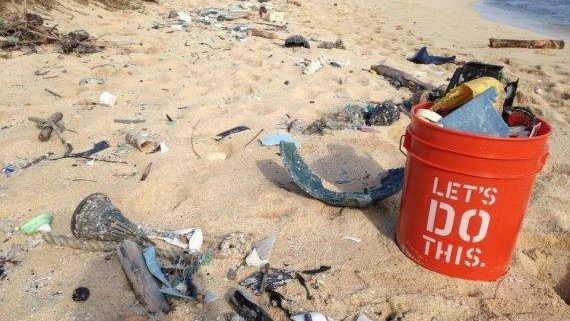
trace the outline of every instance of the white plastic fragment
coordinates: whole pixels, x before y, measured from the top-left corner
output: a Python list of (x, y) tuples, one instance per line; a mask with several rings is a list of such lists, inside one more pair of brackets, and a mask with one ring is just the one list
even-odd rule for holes
[(163, 154), (169, 151), (169, 148), (167, 147), (165, 142), (164, 141), (159, 144), (160, 153), (161, 152)]
[(283, 24), (286, 22), (285, 19), (285, 12), (279, 11), (272, 11), (274, 12), (269, 12), (267, 16), (267, 20), (270, 22), (279, 24)]
[(39, 227), (38, 227), (37, 231), (43, 232), (47, 232), (47, 233), (51, 232), (52, 228), (51, 229), (51, 224), (47, 223), (45, 224), (44, 224)]
[(171, 25), (171, 29), (175, 31), (181, 31), (183, 29), (183, 25), (177, 24), (173, 25)]
[(313, 74), (324, 67), (324, 66), (329, 64), (330, 62), (322, 53), (319, 57), (311, 61), (308, 65), (303, 71), (304, 74), (312, 75)]
[(307, 320), (318, 321), (329, 321), (324, 315), (318, 312), (306, 312), (297, 314), (291, 316), (291, 320), (296, 321), (303, 321)]
[(359, 243), (362, 241), (360, 238), (353, 236), (344, 236), (343, 239), (346, 240), (353, 241)]
[(367, 314), (361, 313), (357, 316), (356, 321), (373, 321), (366, 315)]
[(186, 24), (191, 23), (192, 19), (190, 15), (184, 12), (179, 11), (178, 13), (177, 11), (178, 17), (178, 19), (186, 23)]
[(269, 257), (271, 253), (273, 247), (277, 237), (273, 236), (268, 237), (259, 241), (254, 244), (252, 252), (246, 257), (246, 265), (253, 267), (259, 267), (263, 266), (269, 262)]
[(115, 105), (117, 101), (117, 97), (110, 93), (105, 91), (100, 95), (99, 100), (100, 104), (111, 107)]
[(248, 266), (253, 267), (259, 267), (263, 266), (267, 263), (269, 263), (268, 261), (264, 261), (260, 258), (256, 249), (254, 248), (250, 254), (246, 257), (245, 261)]
[(439, 114), (434, 111), (427, 109), (419, 109), (417, 112), (417, 116), (422, 119), (435, 123), (439, 122), (442, 118)]
[(202, 229), (198, 229), (200, 228), (194, 230), (189, 238), (188, 247), (188, 249), (192, 252), (200, 251), (201, 247), (203, 243), (203, 233)]

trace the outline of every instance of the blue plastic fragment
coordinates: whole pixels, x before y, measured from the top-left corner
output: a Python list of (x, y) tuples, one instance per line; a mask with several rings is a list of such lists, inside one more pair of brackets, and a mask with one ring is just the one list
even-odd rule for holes
[(3, 173), (8, 177), (9, 177), (15, 172), (15, 168), (12, 164), (8, 164), (3, 168), (2, 169), (2, 173)]
[(501, 137), (508, 137), (509, 133), (509, 128), (502, 118), (493, 106), (493, 103), (497, 94), (495, 88), (490, 88), (462, 106), (458, 108), (438, 122), (445, 127), (465, 132), (490, 136)]
[(152, 275), (160, 281), (166, 286), (171, 287), (171, 284), (163, 273), (161, 267), (156, 258), (156, 250), (154, 246), (151, 246), (146, 248), (143, 252), (143, 256), (145, 260), (147, 267)]
[(389, 169), (387, 175), (381, 180), (379, 185), (373, 187), (363, 192), (338, 192), (326, 189), (323, 185), (321, 178), (314, 174), (298, 153), (294, 143), (281, 142), (280, 146), (280, 150), (284, 165), (289, 174), (295, 183), (306, 193), (319, 200), (330, 205), (344, 207), (364, 207), (391, 196), (399, 192), (403, 186), (404, 168)]
[(454, 56), (449, 57), (429, 55), (428, 50), (427, 52), (427, 47), (423, 47), (418, 50), (414, 56), (408, 59), (408, 60), (417, 64), (434, 64), (438, 65), (443, 64), (450, 63), (454, 62), (456, 57)]
[(278, 145), (282, 142), (296, 143), (295, 144), (296, 148), (301, 146), (301, 144), (293, 139), (290, 134), (286, 133), (277, 133), (275, 134), (269, 135), (261, 138), (260, 141), (264, 146), (274, 146)]

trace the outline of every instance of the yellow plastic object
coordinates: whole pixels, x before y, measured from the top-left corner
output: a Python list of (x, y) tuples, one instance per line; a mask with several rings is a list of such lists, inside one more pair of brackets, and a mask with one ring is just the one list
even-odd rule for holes
[(497, 96), (493, 104), (495, 109), (500, 113), (502, 113), (502, 108), (505, 98), (505, 92), (502, 83), (496, 79), (491, 77), (482, 77), (464, 83), (452, 89), (448, 94), (433, 105), (431, 109), (433, 111), (446, 111), (455, 109), (492, 87), (496, 88)]

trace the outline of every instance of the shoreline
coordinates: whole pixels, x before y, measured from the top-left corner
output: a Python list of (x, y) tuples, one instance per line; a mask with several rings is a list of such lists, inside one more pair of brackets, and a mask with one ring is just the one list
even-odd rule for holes
[(518, 28), (527, 31), (534, 32), (547, 37), (557, 38), (561, 40), (570, 40), (570, 28), (566, 28), (542, 22), (531, 17), (523, 14), (511, 12), (507, 10), (490, 5), (484, 0), (474, 0), (472, 3), (472, 9), (476, 11), (482, 19), (495, 22), (512, 27)]

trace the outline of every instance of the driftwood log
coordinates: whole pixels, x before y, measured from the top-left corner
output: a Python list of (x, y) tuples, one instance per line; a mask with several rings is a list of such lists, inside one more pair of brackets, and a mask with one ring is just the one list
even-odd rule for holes
[(426, 90), (431, 91), (435, 89), (435, 86), (421, 81), (411, 75), (407, 73), (385, 65), (379, 64), (370, 68), (380, 75), (386, 78), (391, 85), (397, 88), (404, 87), (409, 89), (414, 93), (418, 91), (422, 91)]
[(492, 48), (517, 48), (540, 49), (563, 49), (565, 45), (564, 41), (560, 40), (523, 40), (503, 39), (499, 39), (491, 38), (489, 46)]
[(130, 284), (137, 298), (145, 307), (149, 313), (169, 313), (170, 307), (160, 289), (157, 281), (149, 271), (147, 267), (140, 247), (135, 242), (125, 239), (117, 249), (119, 260)]

